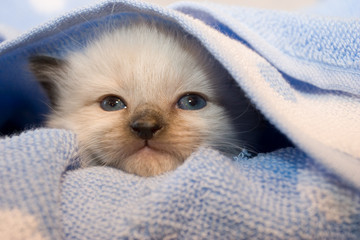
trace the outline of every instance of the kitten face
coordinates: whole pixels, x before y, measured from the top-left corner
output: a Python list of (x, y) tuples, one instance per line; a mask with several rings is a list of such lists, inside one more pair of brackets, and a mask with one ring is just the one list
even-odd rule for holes
[(54, 110), (48, 119), (47, 126), (57, 128), (64, 128), (74, 131), (78, 136), (80, 152), (83, 166), (104, 165), (115, 167), (142, 176), (152, 176), (174, 169), (181, 164), (200, 146), (221, 147), (235, 137), (233, 128), (226, 114), (216, 90), (225, 74), (195, 40), (174, 30), (164, 29), (153, 24), (137, 23), (132, 26), (124, 27), (101, 35), (98, 39), (91, 42), (84, 50), (70, 54), (62, 60), (45, 57), (33, 57), (30, 62), (30, 67), (39, 80), (48, 89)]

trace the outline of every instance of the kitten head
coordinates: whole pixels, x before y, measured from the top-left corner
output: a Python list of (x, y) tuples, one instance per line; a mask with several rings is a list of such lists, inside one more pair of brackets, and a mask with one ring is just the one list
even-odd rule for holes
[(223, 99), (217, 94), (228, 75), (219, 65), (201, 46), (195, 39), (178, 30), (144, 22), (131, 25), (101, 34), (99, 38), (92, 41), (81, 51), (70, 53), (63, 59), (55, 59), (51, 57), (39, 56), (30, 59), (30, 67), (49, 94), (54, 109), (47, 122), (49, 127), (70, 129), (78, 135), (80, 152), (83, 166), (96, 165), (105, 165), (119, 168), (127, 172), (143, 176), (152, 176), (174, 169), (184, 162), (186, 158), (200, 146), (207, 146), (223, 149), (229, 148), (228, 143), (235, 138), (235, 132), (223, 107)]

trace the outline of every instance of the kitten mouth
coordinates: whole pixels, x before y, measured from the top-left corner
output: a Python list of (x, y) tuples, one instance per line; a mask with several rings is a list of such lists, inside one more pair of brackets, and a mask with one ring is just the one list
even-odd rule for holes
[(129, 155), (134, 156), (148, 156), (146, 157), (153, 156), (163, 156), (168, 155), (170, 154), (166, 151), (153, 146), (147, 141), (145, 141), (143, 145), (134, 151)]
[(120, 168), (126, 172), (131, 173), (142, 176), (153, 176), (169, 171), (173, 170), (181, 164), (185, 160), (175, 155), (168, 152), (168, 147), (160, 145), (158, 148), (157, 144), (159, 144), (155, 141), (145, 141), (139, 142), (139, 141), (135, 144), (139, 144), (132, 149), (127, 157), (121, 159), (116, 167)]
[(157, 143), (153, 144), (152, 145), (151, 141), (145, 140), (143, 144), (130, 155), (143, 154), (141, 153), (153, 154), (168, 155), (171, 154), (167, 151), (163, 149), (158, 147), (156, 144)]
[(152, 145), (151, 147), (148, 140), (146, 140), (143, 147), (138, 150), (139, 151), (143, 150), (147, 149), (145, 150), (150, 150), (158, 152), (165, 152), (161, 150), (153, 147)]

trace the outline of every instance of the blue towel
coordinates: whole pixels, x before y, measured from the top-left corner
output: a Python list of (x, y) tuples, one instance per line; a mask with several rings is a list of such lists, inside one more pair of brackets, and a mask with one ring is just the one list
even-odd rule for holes
[(212, 149), (202, 148), (191, 155), (184, 164), (174, 171), (153, 178), (143, 178), (105, 167), (78, 168), (76, 136), (65, 130), (46, 129), (30, 130), (19, 135), (0, 139), (0, 239), (193, 239), (360, 239), (360, 21), (355, 12), (360, 9), (360, 2), (347, 0), (340, 3), (334, 1), (299, 12), (282, 12), (206, 3), (178, 3), (166, 8), (133, 1), (110, 1), (70, 13), (47, 23), (13, 40), (3, 42), (0, 46), (0, 124), (2, 133), (41, 125), (43, 113), (47, 113), (46, 98), (32, 76), (25, 68), (28, 56), (38, 53), (60, 56), (83, 41), (110, 19), (120, 21), (132, 12), (155, 15), (161, 18), (173, 19), (188, 32), (197, 37), (208, 50), (221, 62), (258, 108), (274, 125), (291, 139), (296, 147), (284, 149), (250, 158), (244, 152), (231, 159)]

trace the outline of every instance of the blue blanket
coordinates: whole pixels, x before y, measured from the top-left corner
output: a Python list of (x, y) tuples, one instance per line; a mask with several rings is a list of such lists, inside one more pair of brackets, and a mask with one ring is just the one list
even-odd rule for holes
[(46, 98), (26, 68), (27, 57), (37, 53), (49, 53), (58, 56), (84, 42), (97, 28), (101, 28), (110, 18), (121, 21), (128, 13), (137, 12), (174, 20), (189, 33), (197, 37), (208, 50), (222, 63), (259, 109), (275, 126), (289, 137), (296, 147), (283, 149), (251, 158), (241, 155), (230, 159), (211, 149), (203, 148), (191, 155), (184, 164), (174, 171), (152, 178), (141, 178), (107, 167), (78, 168), (76, 135), (65, 130), (45, 129), (29, 130), (19, 135), (0, 139), (0, 239), (206, 239), (360, 239), (360, 19), (360, 1), (333, 1), (296, 13), (254, 9), (206, 3), (178, 3), (167, 8), (131, 1), (110, 1), (85, 9), (72, 12), (45, 24), (13, 40), (3, 42), (0, 46), (0, 125), (2, 134), (39, 125), (47, 111)]

